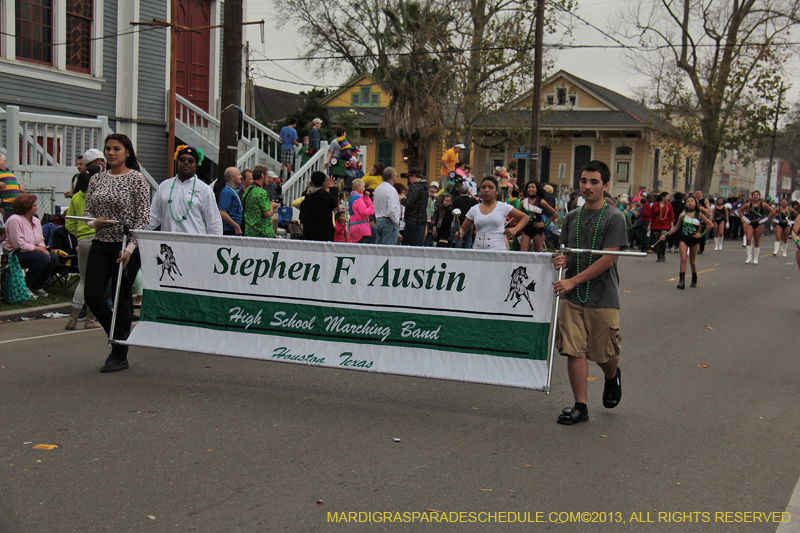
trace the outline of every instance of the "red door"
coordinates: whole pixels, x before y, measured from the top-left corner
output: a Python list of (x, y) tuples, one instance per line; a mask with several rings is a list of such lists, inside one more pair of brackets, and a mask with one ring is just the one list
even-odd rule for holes
[[(211, 43), (210, 30), (206, 29), (199, 32), (178, 32), (177, 37), (177, 69), (176, 92), (205, 111), (209, 110), (210, 47)], [(210, 18), (210, 2), (206, 0), (178, 0), (178, 15), (177, 24), (188, 28), (205, 27), (211, 25)]]

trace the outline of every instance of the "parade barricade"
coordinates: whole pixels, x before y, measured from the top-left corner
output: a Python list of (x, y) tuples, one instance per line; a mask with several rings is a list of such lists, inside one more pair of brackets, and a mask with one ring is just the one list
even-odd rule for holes
[(556, 276), (549, 254), (480, 251), (230, 237), (137, 231), (145, 294), (138, 324), (123, 344), (346, 369), (528, 388), (549, 392), (553, 314), (553, 282)]

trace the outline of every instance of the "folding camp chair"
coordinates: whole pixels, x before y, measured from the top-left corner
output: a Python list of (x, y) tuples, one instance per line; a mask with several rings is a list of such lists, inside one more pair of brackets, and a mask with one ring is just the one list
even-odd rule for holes
[(67, 256), (59, 256), (59, 266), (55, 273), (45, 282), (44, 289), (49, 290), (52, 286), (57, 285), (61, 287), (65, 293), (69, 294), (69, 288), (76, 284), (80, 279), (80, 274), (78, 264), (78, 255), (69, 255)]
[(293, 220), (288, 227), (291, 239), (302, 239), (303, 233), (299, 223)]
[[(80, 278), (77, 251), (77, 239), (67, 231), (65, 227), (61, 226), (56, 228), (49, 242), (51, 249), (59, 255), (59, 267), (53, 276), (45, 282), (45, 290), (52, 286), (57, 284), (62, 287), (66, 294), (68, 292), (68, 288), (78, 282)], [(60, 252), (68, 254), (63, 256)]]

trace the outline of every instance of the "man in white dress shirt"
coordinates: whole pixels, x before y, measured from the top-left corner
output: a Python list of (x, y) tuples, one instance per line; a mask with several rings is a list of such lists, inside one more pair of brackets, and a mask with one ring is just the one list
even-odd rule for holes
[(373, 203), (375, 211), (376, 223), (376, 244), (390, 245), (394, 245), (398, 244), (399, 228), (401, 209), (398, 193), (394, 186), (397, 179), (397, 174), (395, 169), (391, 167), (387, 167), (382, 174), (383, 181), (375, 190)]
[(154, 230), (160, 226), (161, 231), (170, 232), (216, 235), (222, 235), (222, 221), (213, 190), (196, 176), (196, 168), (204, 161), (202, 151), (190, 146), (182, 145), (176, 150), (177, 176), (166, 180), (160, 184), (151, 204), (149, 223), (146, 230)]

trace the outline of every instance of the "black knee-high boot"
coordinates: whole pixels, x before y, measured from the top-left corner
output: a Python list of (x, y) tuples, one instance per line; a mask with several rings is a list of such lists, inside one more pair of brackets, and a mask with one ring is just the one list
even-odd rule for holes
[(680, 273), (680, 277), (679, 282), (677, 286), (678, 289), (685, 289), (685, 273)]
[(694, 287), (693, 288), (697, 286), (697, 273), (693, 271), (690, 286), (690, 287)]

